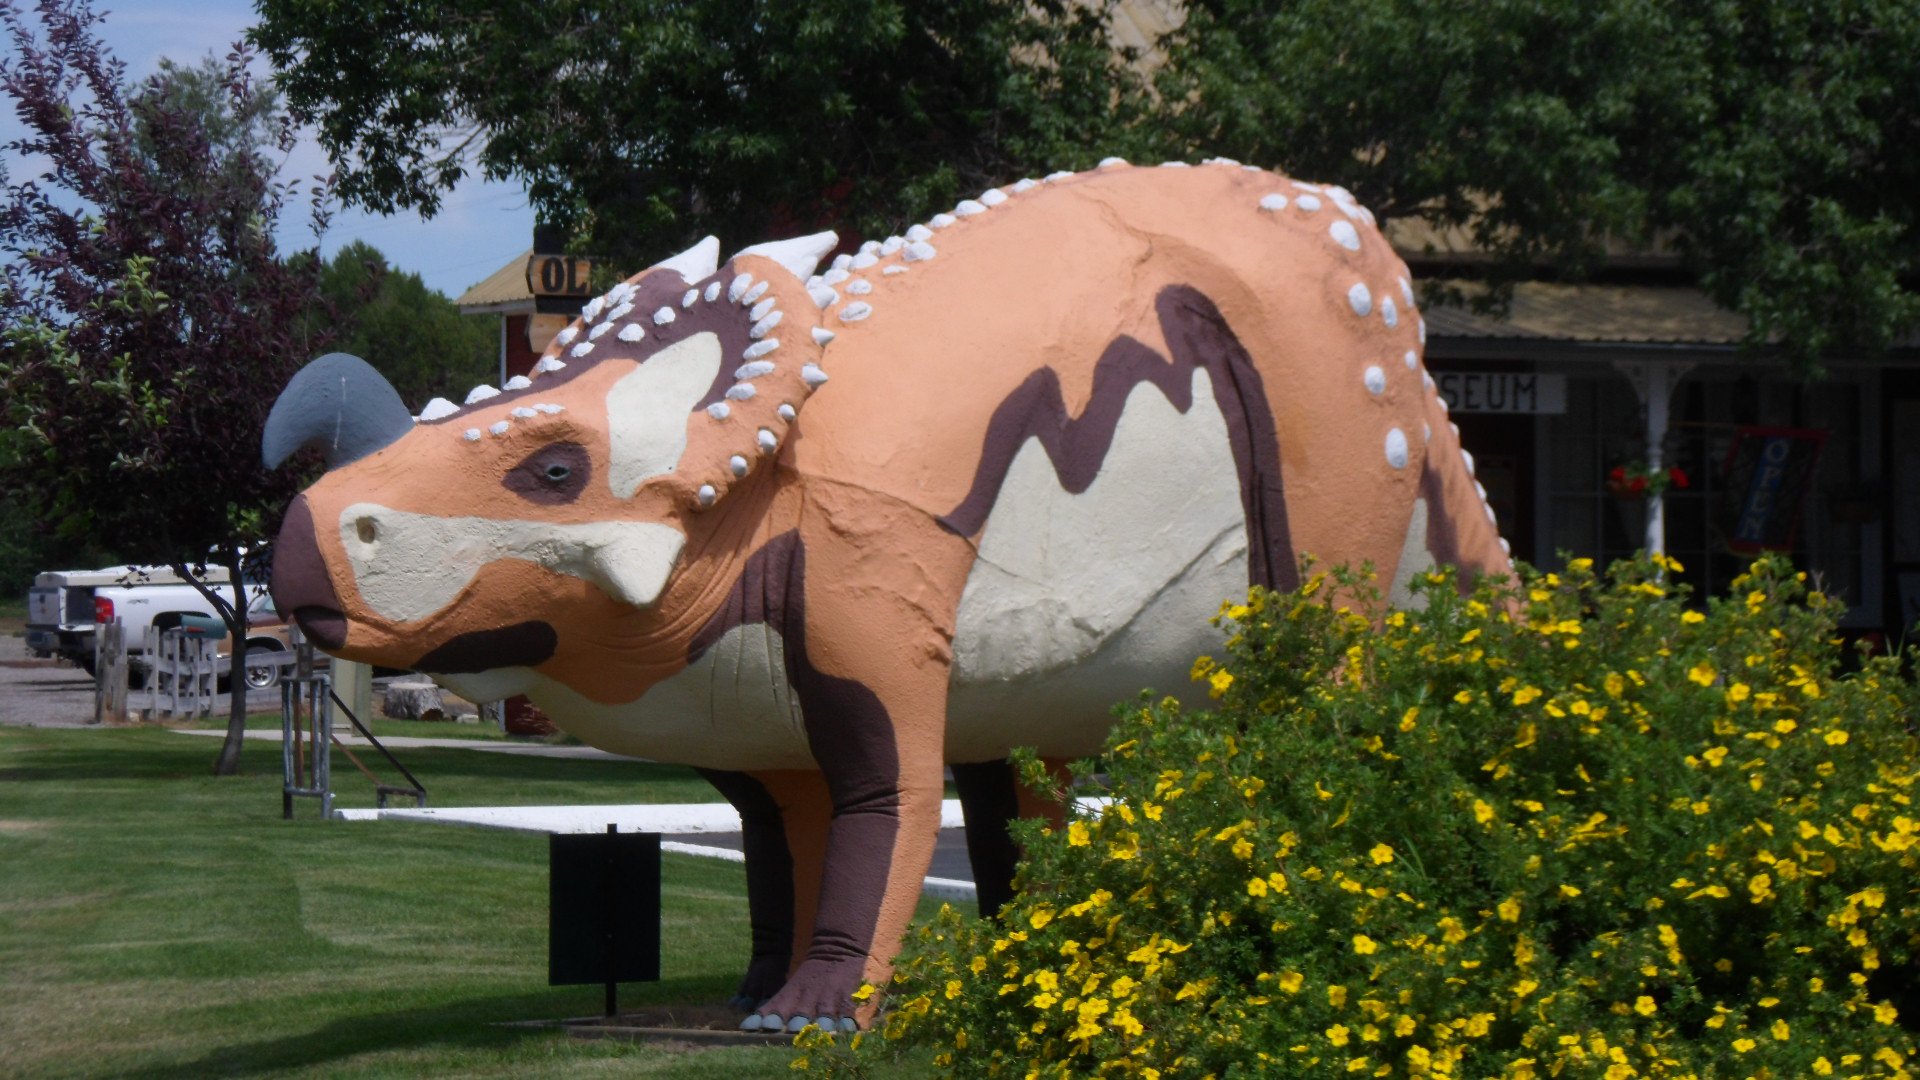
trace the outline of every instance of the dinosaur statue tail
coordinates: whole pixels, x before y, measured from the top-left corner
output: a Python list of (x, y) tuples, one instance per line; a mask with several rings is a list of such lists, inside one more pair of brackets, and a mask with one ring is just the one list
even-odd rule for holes
[(1445, 402), (1432, 388), (1428, 378), (1429, 398), (1423, 419), (1426, 452), (1414, 519), (1409, 531), (1408, 546), (1396, 584), (1410, 578), (1412, 572), (1438, 563), (1458, 567), (1463, 590), (1481, 575), (1511, 576), (1513, 569), (1508, 542), (1502, 538), (1484, 487), (1476, 480), (1473, 456), (1461, 445), (1458, 427), (1451, 422)]

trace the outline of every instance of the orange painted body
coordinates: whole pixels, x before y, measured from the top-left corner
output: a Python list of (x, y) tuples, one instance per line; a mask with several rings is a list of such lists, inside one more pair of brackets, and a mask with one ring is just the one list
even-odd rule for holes
[[(742, 254), (710, 276), (655, 269), (634, 277), (631, 313), (608, 301), (547, 353), (565, 367), (416, 428), (387, 447), (328, 475), (302, 496), (315, 556), (346, 620), (339, 656), (431, 671), (475, 694), (528, 693), (561, 727), (610, 750), (758, 775), (781, 809), (795, 868), (797, 927), (812, 943), (765, 1015), (851, 1016), (850, 990), (885, 977), (931, 855), (946, 761), (985, 761), (1023, 744), (1060, 758), (1097, 751), (1105, 713), (1097, 710), (1050, 744), (1046, 716), (1009, 716), (994, 687), (1027, 678), (1009, 628), (1039, 627), (1030, 654), (1070, 672), (1080, 656), (1114, 674), (1105, 701), (1120, 700), (1198, 651), (1156, 623), (1243, 593), (1249, 579), (1287, 586), (1300, 556), (1373, 565), (1402, 579), (1428, 557), (1495, 574), (1511, 568), (1451, 425), (1418, 360), (1422, 331), (1404, 264), (1345, 195), (1225, 162), (1187, 168), (1112, 167), (1022, 188), (810, 281), (765, 257)], [(1168, 605), (1152, 565), (1126, 554), (1186, 542), (1126, 506), (1128, 492), (1196, 490), (1205, 480), (1240, 501), (1214, 511), (1245, 529), (1197, 536), (1182, 607)], [(688, 394), (637, 433), (614, 406), (668, 346), (685, 348)], [(1141, 603), (1028, 620), (1021, 599), (1050, 565), (1067, 609), (1087, 572)], [(703, 331), (727, 347), (720, 371), (761, 359), (768, 369), (703, 386)], [(624, 575), (608, 552), (660, 552), (677, 544), (659, 574)], [(1061, 548), (992, 579), (977, 564), (987, 550), (1018, 560), (1025, 544)], [(1048, 522), (1092, 521), (1084, 566)], [(1080, 654), (1047, 627), (1094, 625)], [(1184, 463), (1208, 460), (1238, 476), (1180, 475)], [(742, 274), (768, 286), (752, 300), (729, 298)], [(856, 865), (882, 866), (878, 880), (839, 880)], [(620, 481), (666, 463), (627, 492)], [(1139, 448), (1165, 446), (1165, 467)], [(551, 481), (563, 447), (567, 481)]]

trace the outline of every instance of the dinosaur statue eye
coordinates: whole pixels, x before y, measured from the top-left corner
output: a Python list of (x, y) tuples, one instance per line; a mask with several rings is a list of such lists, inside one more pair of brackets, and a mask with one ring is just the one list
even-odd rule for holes
[(573, 501), (584, 491), (591, 477), (591, 465), (588, 453), (581, 444), (573, 442), (558, 442), (539, 448), (523, 459), (503, 477), (502, 482), (506, 488), (522, 498), (541, 504), (561, 504)]

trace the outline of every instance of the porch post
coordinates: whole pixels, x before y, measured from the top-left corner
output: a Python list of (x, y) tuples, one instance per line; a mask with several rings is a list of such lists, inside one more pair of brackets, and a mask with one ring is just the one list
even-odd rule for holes
[[(1625, 375), (1642, 403), (1645, 414), (1645, 462), (1649, 473), (1656, 475), (1664, 469), (1663, 444), (1669, 425), (1671, 391), (1693, 366), (1692, 362), (1655, 360), (1614, 361), (1614, 366)], [(1665, 555), (1664, 498), (1662, 494), (1648, 499), (1644, 546), (1649, 554)]]

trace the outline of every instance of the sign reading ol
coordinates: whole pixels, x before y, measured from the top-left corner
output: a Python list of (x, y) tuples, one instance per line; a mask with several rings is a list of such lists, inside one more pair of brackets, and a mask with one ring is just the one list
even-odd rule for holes
[(527, 285), (534, 297), (588, 297), (593, 262), (589, 258), (551, 254), (534, 254), (529, 256), (526, 272)]
[(1452, 412), (1467, 413), (1539, 414), (1563, 414), (1566, 410), (1566, 377), (1561, 374), (1509, 372), (1446, 371), (1433, 374), (1439, 392)]

